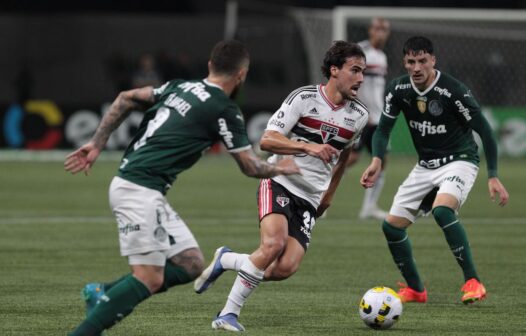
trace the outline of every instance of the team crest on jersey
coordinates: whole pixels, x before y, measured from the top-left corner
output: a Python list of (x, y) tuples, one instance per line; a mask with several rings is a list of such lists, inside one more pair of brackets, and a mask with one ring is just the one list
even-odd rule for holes
[(441, 103), (437, 100), (431, 100), (429, 104), (429, 112), (431, 115), (436, 117), (442, 114), (443, 110)]
[(336, 127), (326, 124), (322, 123), (320, 129), (323, 141), (325, 143), (329, 142), (332, 139), (338, 134), (339, 129)]
[(427, 97), (422, 96), (418, 96), (420, 97), (417, 97), (417, 105), (418, 109), (421, 113), (425, 113), (427, 106)]
[(288, 197), (281, 195), (276, 197), (276, 202), (282, 207), (284, 207), (289, 204), (290, 200)]

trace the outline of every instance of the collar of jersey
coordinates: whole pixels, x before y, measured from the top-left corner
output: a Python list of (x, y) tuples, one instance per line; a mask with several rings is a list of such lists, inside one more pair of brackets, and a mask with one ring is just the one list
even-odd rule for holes
[(418, 90), (418, 89), (415, 85), (411, 77), (409, 77), (412, 87), (417, 94), (421, 96), (425, 95), (426, 94), (431, 90), (432, 90), (438, 81), (441, 75), (441, 73), (439, 70), (435, 69), (435, 70), (437, 74), (435, 79), (427, 89), (423, 91)]
[(333, 104), (330, 100), (326, 95), (324, 89), (325, 85), (321, 84), (318, 87), (320, 93), (322, 97), (332, 110), (335, 111), (345, 106), (346, 102), (344, 101), (341, 105), (337, 105)]
[(218, 88), (222, 90), (223, 91), (222, 87), (220, 87), (220, 86), (209, 81), (205, 78), (204, 77), (203, 81), (206, 85)]

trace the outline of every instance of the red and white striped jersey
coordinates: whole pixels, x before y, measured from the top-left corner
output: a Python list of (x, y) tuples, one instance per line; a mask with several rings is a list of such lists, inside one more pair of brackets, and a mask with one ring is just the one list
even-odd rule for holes
[[(276, 131), (286, 136), (292, 140), (321, 144), (329, 144), (340, 151), (350, 146), (359, 139), (362, 130), (367, 123), (368, 117), (367, 107), (356, 99), (350, 100), (341, 105), (334, 105), (327, 97), (324, 90), (324, 85), (312, 85), (302, 87), (290, 93), (281, 106), (269, 120), (266, 130)], [(294, 158), (295, 162), (301, 170), (301, 175), (278, 176), (271, 178), (286, 188), (293, 194), (306, 200), (317, 208), (320, 202), (322, 194), (328, 187), (332, 176), (332, 170), (337, 162), (339, 155), (328, 164), (315, 157), (304, 154), (295, 154)], [(275, 154), (269, 158), (269, 162), (275, 163), (284, 156)]]
[(386, 83), (386, 78), (388, 66), (387, 58), (385, 54), (382, 50), (374, 48), (368, 40), (366, 40), (359, 43), (365, 53), (367, 66), (364, 73), (364, 80), (358, 92), (358, 97), (368, 108), (370, 116), (369, 122), (377, 126), (384, 107), (384, 94)]

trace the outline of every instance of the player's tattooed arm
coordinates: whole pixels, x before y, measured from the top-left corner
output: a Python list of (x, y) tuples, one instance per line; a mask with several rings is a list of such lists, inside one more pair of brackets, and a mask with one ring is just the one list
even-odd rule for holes
[(154, 103), (153, 87), (142, 88), (121, 92), (112, 104), (102, 119), (94, 135), (90, 141), (68, 155), (64, 163), (65, 170), (74, 174), (83, 171), (87, 176), (112, 133), (133, 110), (143, 110)]
[(293, 159), (285, 159), (281, 160), (274, 165), (262, 160), (258, 157), (257, 157), (253, 151), (249, 149), (249, 150), (231, 154), (238, 164), (242, 172), (249, 177), (264, 178), (272, 177), (278, 175), (283, 175), (298, 174), (300, 171)]
[(92, 141), (97, 148), (102, 149), (105, 145), (113, 131), (127, 118), (131, 111), (138, 110), (144, 110), (151, 106), (154, 102), (153, 87), (150, 86), (122, 92), (118, 95), (105, 114), (92, 139)]

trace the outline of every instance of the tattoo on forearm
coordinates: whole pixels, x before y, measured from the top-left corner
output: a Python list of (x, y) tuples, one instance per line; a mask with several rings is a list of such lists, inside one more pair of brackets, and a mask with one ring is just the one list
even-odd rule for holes
[(250, 165), (247, 169), (247, 174), (251, 176), (263, 178), (268, 177), (276, 176), (278, 171), (276, 166), (268, 163), (256, 157), (251, 157)]
[(104, 116), (99, 126), (96, 131), (95, 135), (93, 136), (93, 140), (96, 146), (100, 148), (103, 148), (111, 134), (118, 126), (126, 116), (125, 110), (123, 108), (123, 104), (117, 101), (110, 107), (108, 112)]
[(102, 120), (93, 137), (93, 141), (98, 148), (103, 148), (113, 131), (117, 128), (133, 109), (138, 107), (141, 105), (136, 103), (131, 99), (121, 96), (120, 94), (110, 107), (104, 116)]

